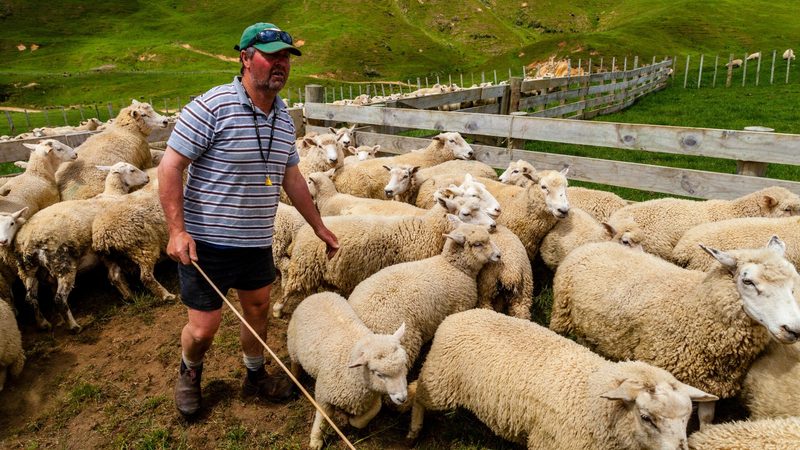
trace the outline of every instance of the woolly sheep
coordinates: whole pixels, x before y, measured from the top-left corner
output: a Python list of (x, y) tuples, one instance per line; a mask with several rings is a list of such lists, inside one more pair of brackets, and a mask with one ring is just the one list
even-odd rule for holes
[(95, 165), (112, 165), (121, 161), (127, 162), (140, 169), (146, 169), (153, 166), (147, 138), (154, 128), (163, 128), (167, 126), (167, 119), (154, 111), (151, 105), (133, 100), (131, 105), (121, 110), (112, 126), (86, 140), (78, 149), (79, 158), (59, 169), (56, 175), (62, 200), (76, 200), (89, 198), (103, 191), (105, 175), (95, 169)]
[(309, 149), (317, 145), (314, 139), (319, 134), (315, 132), (310, 132), (300, 138), (296, 139), (295, 146), (299, 156), (303, 157), (307, 155)]
[[(404, 335), (404, 324), (391, 335), (373, 333), (357, 316), (345, 299), (335, 293), (326, 292), (310, 296), (298, 305), (287, 327), (287, 346), (293, 373), (299, 376), (301, 367), (316, 380), (314, 391), (315, 400), (330, 418), (336, 407), (349, 414), (349, 424), (363, 429), (380, 410), (382, 394), (387, 394), (394, 403), (401, 404), (407, 400), (407, 355), (400, 342)], [(322, 415), (317, 411), (311, 430), (309, 446), (313, 449), (319, 449), (323, 447)]]
[(786, 247), (786, 258), (796, 266), (800, 268), (800, 217), (793, 216), (780, 218), (743, 218), (726, 220), (698, 225), (686, 231), (675, 246), (671, 255), (671, 260), (677, 264), (688, 269), (705, 271), (712, 266), (713, 260), (709, 260), (698, 244), (702, 244), (720, 249), (743, 248), (754, 248), (766, 242), (774, 235), (782, 236)]
[(750, 367), (744, 380), (740, 397), (750, 413), (750, 419), (761, 419), (781, 417), (800, 416), (800, 344), (786, 345), (775, 342), (770, 342), (766, 349)]
[[(309, 191), (321, 215), (326, 216), (342, 215), (345, 209), (350, 210), (347, 214), (360, 214), (352, 208), (359, 206), (385, 213), (419, 215), (424, 214), (426, 211), (405, 203), (393, 201), (385, 201), (354, 196), (349, 194), (338, 193), (334, 182), (331, 178), (334, 174), (333, 169), (325, 172), (315, 172), (309, 175), (306, 179)], [(379, 213), (370, 211), (366, 214)]]
[(362, 161), (375, 158), (381, 147), (380, 145), (376, 145), (372, 146), (361, 146), (357, 147), (349, 146), (347, 148), (348, 152), (352, 155), (345, 157), (343, 163), (346, 164), (352, 164), (358, 161)]
[(25, 358), (22, 346), (21, 336), (13, 310), (6, 301), (0, 300), (0, 391), (2, 391), (8, 374), (15, 377), (20, 375), (25, 362)]
[[(431, 207), (435, 201), (435, 197), (431, 194), (442, 190), (447, 191), (447, 195), (454, 196), (471, 197), (480, 200), (483, 209), (493, 217), (498, 218), (502, 211), (502, 207), (500, 203), (496, 198), (494, 193), (487, 189), (487, 183), (496, 185), (495, 181), (490, 179), (481, 177), (476, 178), (469, 173), (456, 176), (449, 175), (439, 176), (435, 176), (423, 183), (423, 186), (416, 192), (416, 206), (427, 209)], [(450, 183), (460, 183), (458, 186)]]
[(425, 409), (446, 410), (462, 407), (471, 411), (494, 432), (503, 438), (526, 445), (530, 449), (668, 449), (685, 448), (686, 428), (692, 409), (692, 401), (714, 401), (715, 397), (678, 381), (666, 371), (641, 362), (631, 361), (614, 363), (606, 360), (583, 347), (536, 324), (485, 310), (471, 310), (449, 316), (439, 327), (416, 384), (409, 438), (416, 438), (421, 428)]
[(458, 176), (469, 174), (475, 177), (482, 177), (490, 179), (496, 179), (496, 174), (493, 168), (484, 163), (476, 161), (452, 160), (426, 168), (420, 170), (419, 166), (414, 166), (407, 164), (392, 164), (384, 165), (385, 169), (389, 171), (389, 180), (384, 188), (385, 197), (412, 204), (416, 204), (419, 186), (432, 177), (440, 177), (449, 175)]
[(447, 208), (454, 206), (455, 201), (440, 197), (439, 204), (423, 216), (343, 216), (323, 218), (324, 223), (338, 238), (341, 247), (331, 259), (327, 258), (324, 244), (316, 236), (310, 226), (304, 226), (299, 230), (290, 250), (291, 257), (284, 286), (284, 305), (291, 305), (322, 288), (339, 291), (342, 295), (349, 295), (357, 284), (384, 267), (403, 262), (428, 258), (440, 252), (444, 242), (443, 234), (451, 230), (447, 217)]
[(102, 123), (96, 118), (92, 118), (83, 121), (77, 126), (47, 127), (40, 128), (41, 136), (53, 136), (86, 131), (95, 131)]
[(355, 124), (349, 127), (337, 128), (329, 127), (330, 132), (335, 135), (335, 139), (340, 148), (345, 149), (351, 146), (354, 142), (353, 135)]
[(271, 297), (273, 300), (273, 315), (280, 318), (280, 306), (276, 307), (284, 296), (284, 286), (285, 278), (284, 274), (288, 271), (290, 257), (288, 250), (292, 243), (297, 232), (306, 222), (300, 213), (292, 206), (279, 202), (276, 213), (273, 230), (273, 240), (272, 249), (273, 259), (276, 271), (276, 279), (272, 286)]
[(141, 282), (154, 296), (163, 300), (174, 300), (175, 296), (160, 284), (154, 276), (155, 265), (166, 251), (169, 236), (165, 216), (158, 196), (158, 179), (155, 172), (156, 167), (148, 170), (149, 183), (141, 189), (131, 194), (122, 202), (116, 202), (99, 212), (91, 224), (92, 248), (104, 261), (109, 270), (109, 279), (125, 299), (132, 299), (132, 293), (123, 275), (119, 260), (132, 262), (138, 269)]
[(734, 59), (725, 65), (727, 66), (725, 67), (737, 68), (741, 67), (743, 63), (743, 60), (741, 59)]
[(373, 198), (385, 198), (384, 188), (388, 181), (388, 173), (383, 166), (389, 164), (409, 164), (423, 168), (432, 166), (452, 159), (472, 159), (474, 153), (472, 149), (458, 133), (441, 133), (433, 138), (430, 144), (424, 149), (386, 158), (377, 158), (360, 162), (342, 167), (335, 180), (338, 191), (362, 197)]
[(784, 450), (798, 447), (800, 440), (800, 418), (796, 417), (789, 418), (740, 421), (706, 426), (689, 436), (688, 445), (690, 450), (749, 450), (753, 449), (766, 450)]
[(488, 261), (500, 261), (501, 254), (490, 238), (488, 230), (483, 226), (464, 224), (454, 219), (455, 229), (448, 234), (441, 254), (425, 259), (397, 264), (382, 269), (358, 284), (347, 300), (359, 318), (375, 333), (390, 333), (403, 323), (407, 326), (401, 344), (408, 354), (408, 369), (413, 365), (423, 345), (432, 339), (437, 327), (448, 315), (474, 308), (478, 301), (476, 278), (479, 272)]
[(536, 170), (532, 164), (522, 159), (510, 162), (506, 170), (499, 176), (498, 180), (503, 183), (525, 187), (531, 182), (531, 177), (535, 174)]
[[(709, 247), (703, 248), (720, 263), (707, 273), (680, 268), (652, 255), (607, 242), (586, 244), (572, 251), (557, 269), (553, 283), (553, 304), (550, 329), (562, 334), (572, 333), (602, 355), (616, 360), (638, 359), (668, 370), (680, 380), (723, 398), (735, 397), (750, 365), (773, 337), (785, 344), (794, 343), (800, 335), (800, 308), (791, 291), (800, 283), (798, 272), (784, 257), (783, 242), (774, 236), (766, 248), (732, 250), (725, 252)], [(708, 423), (713, 416), (713, 405), (708, 405), (700, 411), (701, 422)]]
[(642, 228), (644, 238), (642, 245), (644, 250), (665, 259), (670, 259), (674, 247), (686, 231), (699, 224), (741, 217), (781, 217), (800, 214), (800, 197), (782, 187), (769, 187), (732, 200), (713, 200), (699, 201), (671, 198), (656, 199), (629, 205), (614, 212), (607, 222), (616, 227), (617, 220), (631, 218)]
[(747, 55), (746, 60), (748, 61), (758, 59), (762, 58), (761, 57), (761, 52), (757, 52)]
[(793, 60), (795, 59), (795, 55), (793, 51), (793, 49), (789, 49), (785, 50), (782, 56), (783, 59), (786, 60)]
[(107, 209), (116, 202), (125, 200), (123, 196), (133, 188), (143, 185), (149, 181), (147, 174), (129, 163), (120, 162), (110, 166), (96, 166), (100, 171), (108, 171), (104, 190), (101, 194), (89, 199), (60, 202), (41, 210), (27, 221), (19, 230), (15, 244), (15, 250), (21, 262), (20, 275), (26, 287), (26, 301), (32, 306), (38, 326), (49, 330), (50, 324), (41, 314), (38, 303), (38, 284), (36, 273), (40, 267), (46, 269), (51, 276), (57, 280), (57, 289), (54, 301), (62, 318), (66, 318), (70, 331), (80, 332), (81, 328), (74, 319), (68, 305), (67, 299), (74, 285), (76, 275), (79, 270), (93, 266), (97, 261), (97, 257), (92, 248), (92, 223), (97, 214)]

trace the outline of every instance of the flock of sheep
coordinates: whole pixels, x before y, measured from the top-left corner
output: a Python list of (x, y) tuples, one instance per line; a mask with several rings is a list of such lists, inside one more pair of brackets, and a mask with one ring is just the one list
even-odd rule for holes
[[(274, 316), (290, 315), (286, 342), (295, 375), (303, 370), (315, 379), (314, 397), (327, 413), (343, 412), (351, 425), (363, 429), (387, 404), (399, 412), (411, 411), (410, 440), (421, 433), (426, 410), (469, 409), (500, 437), (535, 448), (639, 449), (788, 448), (800, 442), (800, 343), (800, 310), (794, 290), (800, 281), (800, 197), (780, 187), (767, 188), (733, 200), (692, 201), (668, 198), (633, 204), (609, 192), (567, 186), (568, 170), (538, 170), (523, 160), (513, 162), (502, 175), (474, 159), (474, 151), (458, 133), (439, 133), (426, 147), (397, 156), (376, 157), (380, 146), (356, 146), (352, 126), (297, 139), (303, 175), (328, 228), (337, 234), (341, 248), (329, 261), (324, 244), (284, 197), (276, 212), (273, 254), (279, 277), (272, 291)], [(40, 327), (51, 326), (38, 310), (38, 280), (54, 280), (56, 310), (72, 331), (81, 329), (69, 310), (68, 297), (80, 269), (102, 262), (108, 269), (109, 280), (126, 297), (131, 295), (123, 268), (136, 263), (144, 285), (159, 298), (175, 298), (153, 278), (153, 267), (166, 247), (167, 233), (151, 168), (158, 159), (145, 140), (151, 129), (168, 123), (147, 104), (136, 102), (121, 111), (113, 126), (91, 137), (76, 151), (50, 139), (33, 146), (25, 173), (0, 185), (0, 261), (3, 272), (0, 308), (0, 387), (7, 371), (18, 375), (24, 361), (9, 285), (19, 276)], [(534, 281), (532, 264), (540, 259), (555, 272), (550, 330), (531, 321)], [(751, 411), (749, 421), (712, 425), (715, 400), (738, 397)], [(323, 417), (317, 412), (310, 433), (311, 449), (324, 446)], [(686, 438), (692, 403), (697, 402), (701, 430)]]
[[(790, 48), (785, 50), (782, 55), (782, 60), (790, 61), (795, 59), (795, 55), (793, 49)], [(742, 59), (737, 58), (732, 60), (725, 66), (735, 68), (741, 67), (743, 63)], [(745, 61), (760, 60), (762, 56), (762, 52), (756, 52), (750, 54), (746, 56)]]

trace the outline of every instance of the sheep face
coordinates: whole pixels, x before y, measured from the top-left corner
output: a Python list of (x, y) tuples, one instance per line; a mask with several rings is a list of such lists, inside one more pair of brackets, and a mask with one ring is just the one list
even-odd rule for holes
[(28, 208), (26, 207), (18, 211), (11, 214), (5, 213), (0, 213), (0, 247), (9, 247), (21, 225), (25, 223), (26, 219), (22, 216)]
[(392, 167), (384, 165), (383, 167), (388, 170), (390, 175), (389, 181), (384, 188), (384, 192), (387, 198), (391, 198), (397, 195), (401, 195), (408, 191), (412, 187), (413, 177), (415, 173), (419, 170), (419, 166), (415, 166), (404, 164)]
[(110, 172), (109, 173), (106, 178), (118, 177), (122, 184), (130, 190), (148, 183), (149, 181), (149, 177), (147, 173), (139, 169), (135, 166), (126, 162), (119, 162), (111, 166), (95, 166), (97, 169)]
[(501, 213), (501, 205), (491, 193), (486, 189), (485, 185), (473, 179), (473, 178), (470, 174), (466, 174), (463, 182), (460, 187), (462, 191), (462, 197), (473, 198), (478, 200), (481, 208), (492, 218), (497, 219)]
[(455, 132), (441, 133), (433, 139), (440, 141), (446, 150), (452, 153), (456, 159), (468, 160), (473, 159), (474, 153), (473, 149), (470, 146), (459, 133)]
[(331, 134), (327, 134), (323, 135), (317, 136), (314, 139), (317, 146), (323, 151), (328, 162), (331, 166), (335, 166), (339, 160), (339, 149), (335, 135)]
[(536, 182), (536, 186), (531, 187), (528, 189), (538, 189), (544, 198), (546, 206), (549, 212), (559, 219), (562, 219), (568, 216), (570, 206), (566, 195), (567, 181), (566, 174), (569, 169), (565, 169), (560, 172), (552, 171), (551, 170), (538, 172), (534, 178)]
[[(459, 246), (462, 252), (468, 252), (470, 261), (474, 263), (476, 268), (480, 268), (489, 261), (496, 262), (500, 260), (501, 256), (501, 251), (490, 238), (491, 235), (485, 227), (468, 224), (460, 224), (451, 233), (444, 235), (448, 240)], [(448, 252), (450, 249), (446, 244), (444, 252)]]
[(679, 382), (644, 382), (634, 378), (624, 380), (618, 387), (601, 395), (602, 398), (620, 402), (625, 405), (620, 405), (626, 412), (619, 417), (617, 428), (620, 432), (632, 432), (630, 436), (638, 448), (665, 449), (687, 449), (686, 427), (692, 411), (692, 400), (701, 401), (714, 401), (716, 397)]
[(524, 187), (528, 185), (531, 181), (532, 176), (535, 174), (535, 168), (528, 162), (520, 159), (519, 161), (509, 163), (508, 168), (499, 176), (499, 181), (506, 184), (514, 185)]
[(375, 158), (376, 153), (380, 150), (380, 145), (371, 146), (361, 146), (357, 148), (352, 146), (347, 147), (349, 152), (355, 156), (356, 156), (358, 161), (362, 161)]
[(459, 218), (462, 222), (471, 224), (484, 226), (491, 231), (496, 230), (496, 221), (486, 213), (481, 206), (480, 200), (473, 197), (465, 197), (459, 196), (452, 198), (445, 197), (441, 191), (437, 191), (434, 195), (436, 201), (450, 213)]
[(391, 335), (372, 334), (364, 337), (355, 344), (352, 350), (348, 368), (361, 371), (365, 383), (371, 391), (388, 394), (391, 400), (398, 405), (404, 403), (408, 397), (407, 386), (407, 355), (405, 349), (401, 346), (400, 342), (405, 332), (404, 322), (397, 331)]
[(778, 187), (771, 187), (758, 192), (764, 195), (760, 199), (760, 206), (765, 217), (783, 217), (800, 215), (800, 197), (784, 188)]
[(336, 138), (336, 142), (343, 148), (349, 147), (353, 142), (352, 135), (355, 125), (352, 126), (336, 129), (332, 127), (329, 128), (331, 132), (335, 134)]
[(78, 156), (76, 151), (72, 147), (53, 139), (48, 139), (40, 142), (40, 146), (44, 146), (46, 153), (52, 152), (60, 162), (65, 162), (75, 160)]
[(617, 221), (616, 226), (606, 223), (602, 224), (606, 230), (610, 239), (623, 245), (631, 248), (643, 251), (642, 242), (644, 238), (644, 233), (640, 226), (635, 221), (632, 217), (627, 217)]
[(149, 103), (139, 102), (134, 99), (129, 107), (126, 108), (129, 115), (139, 123), (140, 129), (145, 130), (151, 130), (157, 128), (166, 128), (168, 125), (168, 121), (166, 117), (159, 114), (155, 111)]
[(752, 319), (766, 328), (776, 339), (785, 344), (795, 343), (800, 337), (800, 307), (794, 293), (796, 287), (800, 295), (800, 278), (794, 265), (784, 258), (785, 245), (777, 236), (773, 236), (766, 248), (756, 249), (741, 249), (725, 252), (701, 245), (703, 249), (713, 257), (732, 274), (737, 290), (742, 301), (744, 312)]

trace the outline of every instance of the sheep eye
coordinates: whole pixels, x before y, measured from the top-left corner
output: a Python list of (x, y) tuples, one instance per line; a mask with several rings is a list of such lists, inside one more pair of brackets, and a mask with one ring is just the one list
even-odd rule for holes
[(449, 141), (450, 143), (454, 143), (456, 142), (452, 139), (450, 139)]
[(516, 170), (516, 169), (512, 171), (512, 174), (516, 174), (519, 173), (519, 170)]
[(468, 217), (472, 215), (470, 212), (464, 212), (463, 211), (462, 216)]
[(752, 280), (748, 279), (742, 279), (742, 283), (745, 285), (752, 286), (754, 286), (754, 282)]
[(651, 417), (645, 414), (641, 414), (640, 417), (642, 421), (651, 425), (651, 426), (655, 426), (655, 425)]
[(484, 247), (483, 246), (483, 244), (479, 242), (473, 244), (473, 247), (478, 248)]
[(548, 191), (548, 188), (546, 186), (542, 185), (541, 188), (542, 190), (547, 191)]

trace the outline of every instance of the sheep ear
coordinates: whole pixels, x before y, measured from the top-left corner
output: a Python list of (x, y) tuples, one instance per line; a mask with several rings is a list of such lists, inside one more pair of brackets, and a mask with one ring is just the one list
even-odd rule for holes
[(760, 202), (759, 202), (762, 207), (768, 211), (770, 211), (777, 207), (779, 203), (777, 199), (776, 199), (772, 196), (768, 195), (764, 195), (760, 200)]
[(413, 174), (417, 173), (420, 168), (420, 166), (413, 166), (410, 171), (410, 175), (415, 175)]
[(447, 214), (446, 218), (447, 218), (448, 222), (451, 224), (454, 229), (456, 228), (463, 223), (460, 219), (460, 218), (452, 214)]
[(354, 124), (349, 127), (349, 131), (352, 132), (356, 126), (356, 124)]
[(322, 173), (326, 174), (324, 175), (331, 179), (335, 176), (334, 175), (336, 169), (334, 168), (333, 168), (326, 171)]
[(109, 171), (111, 170), (113, 166), (103, 166), (97, 165), (95, 166), (98, 170), (105, 171)]
[(381, 166), (387, 170), (387, 171), (391, 171), (392, 169), (391, 167), (387, 165), (386, 165)]
[(462, 185), (465, 183), (471, 182), (475, 181), (474, 180), (473, 176), (469, 173), (465, 173)]
[(445, 142), (446, 140), (446, 136), (445, 138), (444, 134), (440, 134), (436, 136), (431, 139), (436, 140), (441, 142)]
[(615, 236), (617, 232), (614, 227), (610, 224), (606, 222), (602, 222), (601, 224), (608, 235), (609, 237), (613, 238), (613, 236)]
[(130, 110), (130, 116), (134, 118), (134, 119), (138, 119), (140, 115), (139, 111), (135, 108)]
[(137, 105), (141, 103), (136, 100), (137, 99), (132, 99), (131, 101), (131, 105)]
[(370, 151), (371, 154), (376, 154), (381, 149), (381, 145), (378, 144), (378, 145), (373, 146), (371, 150)]
[(443, 236), (450, 239), (456, 243), (462, 246), (463, 246), (466, 240), (466, 237), (461, 233), (456, 232), (452, 232), (449, 234), (443, 234)]
[(785, 255), (786, 246), (785, 242), (781, 240), (777, 235), (773, 235), (767, 245), (766, 247), (775, 252), (781, 256)]
[(329, 127), (329, 131), (334, 134), (338, 133), (337, 132), (337, 130), (333, 127)]
[(719, 398), (716, 396), (705, 392), (692, 386), (682, 383), (681, 382), (679, 388), (683, 391), (689, 396), (692, 401), (697, 402), (708, 402), (717, 401)]
[(449, 198), (441, 196), (437, 198), (438, 203), (449, 211), (450, 211), (452, 204), (453, 206), (453, 201)]
[(398, 340), (402, 340), (406, 330), (406, 325), (404, 321), (392, 336), (398, 339)]
[[(20, 218), (21, 215), (29, 209), (28, 207), (25, 207), (20, 210), (11, 214), (11, 216), (15, 221)], [(24, 217), (23, 220), (24, 222)]]
[(355, 355), (352, 355), (347, 367), (350, 368), (354, 368), (366, 365), (368, 361), (367, 362), (367, 357), (363, 351), (359, 350)]
[(35, 150), (37, 147), (37, 145), (36, 144), (24, 143), (22, 145), (31, 150)]
[(626, 402), (633, 402), (643, 389), (642, 383), (626, 379), (616, 388), (608, 391), (605, 393), (600, 395), (600, 397), (612, 400), (620, 400)]
[(565, 176), (566, 177), (570, 169), (570, 166), (568, 166), (566, 167), (560, 171), (561, 175)]
[(312, 137), (304, 137), (303, 139), (303, 143), (308, 146), (315, 146), (317, 145), (315, 139)]
[(712, 247), (708, 247), (701, 243), (699, 246), (718, 261), (732, 273), (736, 270), (737, 262), (736, 258), (727, 253), (721, 251), (713, 248)]
[(358, 152), (357, 148), (353, 146), (348, 146), (348, 152), (349, 152), (354, 155), (356, 155)]
[(529, 179), (530, 180), (534, 183), (538, 183), (540, 179), (540, 177), (538, 174), (534, 173), (523, 173), (523, 176)]

